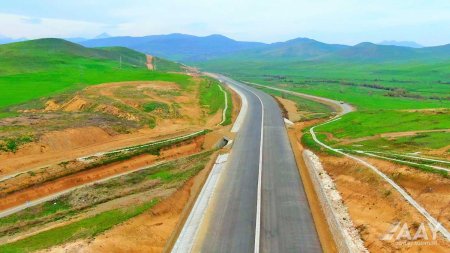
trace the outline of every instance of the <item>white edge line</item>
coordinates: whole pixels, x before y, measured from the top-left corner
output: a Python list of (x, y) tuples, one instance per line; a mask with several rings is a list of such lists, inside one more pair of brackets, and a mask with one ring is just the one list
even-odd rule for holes
[(263, 140), (264, 134), (264, 106), (262, 101), (260, 97), (253, 91), (241, 85), (237, 85), (239, 86), (255, 95), (258, 99), (260, 101), (261, 107), (261, 111), (262, 115), (261, 120), (261, 124), (260, 147), (259, 166), (258, 173), (258, 177), (257, 202), (256, 213), (255, 236), (254, 253), (259, 253), (260, 251), (260, 244), (261, 222), (261, 213), (262, 179), (262, 170), (263, 148), (264, 138)]
[(222, 171), (226, 165), (229, 154), (222, 154), (218, 156), (214, 165), (188, 217), (171, 251), (173, 253), (187, 253), (192, 252), (195, 245), (195, 240), (204, 221), (204, 214), (209, 205), (210, 200), (211, 200), (218, 182), (222, 174)]

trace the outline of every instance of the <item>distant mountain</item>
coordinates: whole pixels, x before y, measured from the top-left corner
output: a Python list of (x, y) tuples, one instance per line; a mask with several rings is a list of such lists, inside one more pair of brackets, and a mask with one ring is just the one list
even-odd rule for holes
[(305, 60), (314, 59), (326, 55), (331, 54), (338, 51), (349, 47), (349, 46), (334, 44), (328, 44), (317, 41), (312, 39), (306, 38), (297, 38), (284, 42), (280, 42), (274, 43), (254, 49), (249, 50), (237, 53), (248, 59), (260, 59), (285, 60), (289, 59), (294, 60)]
[(397, 41), (394, 40), (390, 41), (383, 41), (379, 43), (376, 44), (380, 45), (384, 45), (399, 46), (403, 47), (418, 48), (422, 48), (423, 46), (415, 42), (411, 41)]
[(85, 46), (89, 47), (122, 46), (146, 53), (161, 57), (179, 61), (188, 62), (204, 61), (213, 58), (226, 55), (240, 51), (256, 48), (267, 45), (263, 43), (253, 42), (246, 42), (236, 41), (221, 35), (212, 35), (203, 37), (181, 34), (171, 34), (167, 35), (157, 35), (141, 37), (131, 37), (127, 36), (88, 40), (80, 43)]
[(221, 57), (216, 58), (211, 60), (217, 61), (232, 62), (237, 62), (288, 61), (342, 61), (360, 63), (368, 62), (379, 63), (384, 62), (417, 61), (450, 60), (450, 45), (433, 47), (415, 48), (398, 46), (382, 45), (366, 42), (351, 46), (332, 44), (328, 44), (305, 38), (299, 38), (283, 42), (275, 43), (259, 47), (260, 48), (240, 51)]
[(329, 55), (323, 59), (335, 59), (351, 61), (374, 61), (397, 60), (401, 60), (413, 58), (416, 54), (416, 50), (408, 47), (390, 46), (377, 45), (369, 42), (364, 42), (351, 47), (349, 47), (339, 51), (332, 55)]
[(93, 38), (96, 39), (101, 39), (110, 38), (111, 36), (107, 33), (103, 32), (105, 33), (102, 33), (98, 35), (95, 37)]
[[(256, 61), (340, 61), (367, 62), (444, 60), (450, 60), (450, 52), (447, 45), (435, 47), (425, 47), (417, 48), (418, 44), (402, 42), (395, 42), (400, 45), (382, 45), (366, 42), (351, 46), (335, 44), (329, 44), (306, 38), (298, 38), (282, 42), (268, 44), (264, 43), (236, 41), (221, 35), (212, 35), (203, 37), (181, 34), (170, 34), (168, 35), (157, 35), (141, 37), (113, 37), (89, 40), (80, 42), (83, 46), (92, 47), (119, 46), (127, 47), (138, 51), (173, 60), (192, 64), (211, 61), (222, 60), (231, 62)], [(394, 44), (393, 41), (387, 41), (383, 44)], [(400, 46), (405, 43), (409, 46)]]

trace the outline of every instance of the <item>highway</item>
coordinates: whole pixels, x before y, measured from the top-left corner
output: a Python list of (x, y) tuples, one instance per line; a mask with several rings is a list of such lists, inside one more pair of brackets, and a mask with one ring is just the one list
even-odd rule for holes
[(304, 189), (290, 144), (278, 104), (272, 97), (256, 89), (222, 76), (217, 76), (217, 78), (243, 94), (248, 105), (247, 112), (233, 143), (231, 152), (206, 210), (193, 245), (191, 252), (322, 252), (320, 244)]

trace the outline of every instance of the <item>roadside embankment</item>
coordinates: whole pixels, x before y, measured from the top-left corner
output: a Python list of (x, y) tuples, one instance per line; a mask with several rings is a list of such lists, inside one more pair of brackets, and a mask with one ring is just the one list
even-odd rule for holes
[(303, 157), (311, 179), (316, 193), (321, 205), (338, 250), (338, 252), (368, 252), (363, 243), (356, 228), (351, 220), (346, 208), (343, 203), (340, 195), (335, 186), (333, 181), (323, 168), (318, 157), (315, 154), (308, 150), (303, 150)]

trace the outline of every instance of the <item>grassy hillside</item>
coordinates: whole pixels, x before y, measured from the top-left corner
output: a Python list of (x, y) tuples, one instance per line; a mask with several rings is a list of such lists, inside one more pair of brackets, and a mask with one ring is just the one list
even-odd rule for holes
[(166, 60), (162, 58), (156, 57), (153, 58), (153, 63), (155, 68), (157, 71), (170, 72), (184, 72), (183, 66), (180, 64), (172, 61)]
[(41, 39), (30, 41), (0, 45), (0, 89), (0, 109), (41, 97), (73, 89), (77, 89), (94, 84), (117, 81), (140, 80), (161, 80), (178, 82), (186, 82), (188, 77), (182, 75), (165, 73), (157, 71), (147, 71), (145, 64), (145, 55), (129, 49), (119, 47), (91, 49), (59, 39)]

